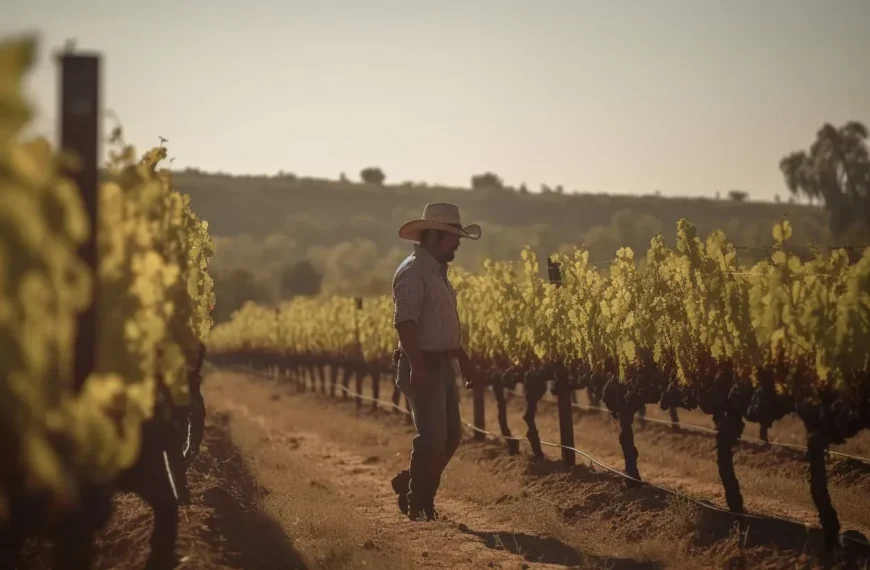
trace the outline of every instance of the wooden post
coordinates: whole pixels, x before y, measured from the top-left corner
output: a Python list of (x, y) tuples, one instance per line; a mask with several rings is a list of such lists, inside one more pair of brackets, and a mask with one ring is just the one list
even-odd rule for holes
[(355, 402), (355, 407), (357, 410), (361, 408), (363, 403), (361, 396), (363, 385), (363, 379), (365, 372), (361, 343), (359, 335), (359, 314), (362, 308), (362, 298), (355, 297), (354, 327), (355, 327), (356, 356), (357, 362), (354, 367), (355, 369), (355, 384), (354, 389), (356, 393)]
[(78, 317), (75, 346), (74, 386), (77, 391), (96, 367), (98, 339), (98, 303), (99, 297), (98, 264), (98, 175), (100, 116), (100, 56), (68, 53), (59, 55), (60, 67), (60, 142), (62, 150), (74, 154), (79, 165), (65, 173), (76, 185), (81, 195), (89, 220), (90, 230), (87, 240), (80, 246), (79, 255), (88, 266), (94, 279), (93, 283), (91, 303)]
[(553, 261), (551, 257), (548, 257), (547, 261), (548, 277), (549, 283), (557, 287), (561, 287), (562, 283), (560, 264)]
[(280, 308), (276, 307), (274, 312), (276, 321), (277, 335), (277, 342), (278, 346), (273, 349), (274, 372), (272, 372), (275, 378), (279, 380), (282, 375), (283, 361), (283, 349), (281, 346), (282, 334), (282, 330), (280, 318)]
[(363, 379), (366, 372), (365, 367), (361, 364), (357, 364), (354, 368), (354, 375), (355, 381), (354, 390), (357, 395), (355, 397), (355, 409), (359, 410), (362, 406), (363, 402), (361, 395), (363, 387)]
[(379, 365), (374, 365), (371, 371), (372, 381), (372, 397), (373, 399), (372, 406), (373, 411), (379, 409), (380, 387), (383, 375)]
[[(571, 388), (564, 370), (560, 370), (553, 382), (557, 398), (557, 404), (560, 432), (560, 440), (562, 447), (562, 457), (564, 464), (568, 467), (573, 467), (576, 463), (576, 456), (574, 451), (565, 447), (571, 448), (575, 446), (571, 394)], [(562, 282), (559, 264), (548, 258), (547, 262), (549, 283), (557, 287), (561, 287)]]
[[(472, 385), (473, 403), (473, 422), (476, 429), (485, 430), (485, 388), (481, 378)], [(474, 439), (482, 442), (485, 438), (485, 434), (479, 431), (475, 431), (474, 435)]]
[(557, 403), (560, 431), (560, 438), (562, 447), (562, 457), (564, 464), (568, 467), (574, 467), (576, 460), (576, 455), (573, 449), (567, 449), (564, 447), (574, 448), (574, 432), (572, 408), (570, 388), (567, 384), (567, 379), (559, 378), (556, 383), (557, 395)]

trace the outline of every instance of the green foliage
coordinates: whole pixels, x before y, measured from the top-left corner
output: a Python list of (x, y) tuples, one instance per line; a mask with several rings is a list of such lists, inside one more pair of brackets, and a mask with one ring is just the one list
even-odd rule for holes
[[(193, 208), (208, 222), (217, 247), (212, 267), (223, 272), (243, 267), (277, 295), (281, 268), (306, 258), (314, 263), (324, 276), (323, 288), (346, 291), (351, 296), (387, 293), (394, 269), (380, 263), (384, 258), (399, 259), (409, 252), (409, 245), (396, 238), (397, 227), (420, 214), (424, 203), (444, 201), (458, 204), (464, 219), (483, 225), (487, 238), (460, 248), (454, 264), (473, 270), (480, 268), (484, 259), (507, 260), (527, 244), (539, 255), (584, 243), (594, 263), (612, 259), (619, 247), (626, 246), (642, 252), (657, 233), (676, 224), (680, 217), (695, 219), (699, 231), (708, 232), (721, 227), (736, 245), (772, 247), (771, 225), (786, 215), (792, 224), (794, 248), (814, 243), (823, 246), (833, 243), (823, 210), (799, 204), (740, 203), (699, 199), (549, 193), (545, 195), (507, 191), (473, 191), (440, 187), (387, 185), (379, 187), (304, 178), (294, 182), (256, 177), (228, 179), (212, 176), (189, 176), (179, 173), (174, 176), (176, 185), (191, 196)], [(739, 257), (747, 262), (765, 255), (766, 250), (739, 250)], [(324, 258), (349, 260), (347, 266), (332, 260), (326, 264)], [(333, 257), (340, 247), (345, 253)], [(666, 237), (666, 243), (673, 244), (673, 237)], [(370, 245), (349, 247), (362, 242)]]
[[(631, 248), (621, 247), (605, 268), (589, 264), (589, 253), (581, 249), (552, 256), (562, 269), (562, 287), (553, 287), (542, 275), (538, 258), (529, 248), (522, 249), (519, 261), (503, 262), (486, 261), (481, 272), (452, 271), (451, 279), (456, 287), (465, 346), (473, 359), (523, 366), (554, 362), (627, 381), (651, 370), (656, 374), (642, 378), (664, 378), (704, 394), (716, 373), (727, 370), (730, 378), (757, 386), (761, 377), (770, 375), (778, 393), (793, 395), (797, 403), (815, 402), (823, 390), (830, 390), (848, 399), (866, 389), (870, 335), (870, 248), (852, 265), (842, 250), (803, 261), (788, 248), (793, 229), (787, 220), (767, 228), (777, 245), (765, 261), (749, 266), (738, 264), (736, 250), (721, 231), (714, 231), (704, 239), (690, 222), (679, 220), (673, 249), (660, 237), (651, 240), (642, 264)], [(396, 339), (389, 293), (367, 302), (363, 310), (347, 313), (353, 299), (343, 295), (291, 300), (272, 316), (266, 308), (249, 305), (214, 331), (211, 347), (217, 352), (258, 348), (288, 354), (313, 354), (332, 359), (353, 350), (357, 318), (376, 327), (364, 349), (371, 364), (383, 363)]]
[(747, 192), (739, 190), (729, 190), (728, 195), (729, 199), (736, 202), (744, 202), (748, 199), (749, 195)]
[(792, 194), (822, 201), (830, 215), (830, 229), (839, 236), (843, 236), (855, 225), (861, 226), (864, 235), (870, 235), (870, 151), (867, 128), (859, 122), (851, 121), (838, 128), (826, 123), (821, 127), (808, 151), (798, 151), (785, 156), (779, 164), (787, 186)]
[[(152, 148), (139, 158), (134, 147), (124, 144), (119, 127), (111, 134), (109, 160), (100, 173), (98, 233), (99, 266), (95, 271), (81, 260), (77, 249), (91, 233), (91, 222), (75, 183), (64, 176), (62, 168), (71, 158), (55, 153), (44, 138), (20, 143), (19, 138), (31, 114), (23, 98), (22, 78), (33, 61), (36, 41), (27, 39), (0, 43), (0, 354), (3, 360), (0, 395), (0, 528), (8, 515), (7, 499), (11, 494), (36, 496), (43, 511), (32, 516), (56, 521), (77, 504), (79, 483), (106, 484), (135, 462), (141, 449), (142, 427), (162, 407), (189, 403), (188, 375), (211, 328), (210, 308), (214, 301), (208, 263), (214, 247), (206, 225), (191, 211), (189, 198), (175, 190), (171, 173), (158, 167), (167, 157), (166, 147)], [(72, 381), (77, 314), (95, 302), (100, 324), (96, 339), (96, 367), (80, 386)]]
[(320, 292), (324, 276), (321, 272), (317, 270), (312, 262), (306, 259), (300, 260), (284, 268), (281, 273), (279, 280), (279, 293), (282, 300), (291, 298), (298, 295), (307, 296), (318, 295)]
[(279, 170), (275, 176), (276, 179), (287, 180), (285, 181), (294, 182), (297, 180), (297, 176), (293, 173), (282, 170)]
[(503, 189), (504, 185), (502, 179), (497, 174), (490, 172), (486, 172), (486, 173), (475, 175), (471, 177), (471, 190), (497, 189), (495, 190)]
[(216, 273), (214, 279), (214, 286), (216, 301), (213, 313), (214, 322), (223, 322), (229, 320), (233, 312), (239, 309), (247, 302), (252, 302), (268, 304), (273, 302), (273, 295), (265, 284), (257, 280), (251, 272), (244, 269), (235, 269), (226, 273)]
[(360, 177), (363, 183), (377, 185), (381, 185), (386, 181), (386, 176), (382, 169), (375, 167), (369, 167), (363, 169), (360, 173)]

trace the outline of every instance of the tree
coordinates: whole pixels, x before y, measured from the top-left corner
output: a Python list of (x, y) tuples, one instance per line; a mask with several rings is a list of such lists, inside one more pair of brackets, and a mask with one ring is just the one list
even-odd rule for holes
[(367, 184), (372, 184), (381, 185), (386, 181), (386, 176), (382, 169), (378, 167), (366, 167), (360, 173), (361, 181)]
[(731, 190), (727, 193), (730, 200), (737, 202), (744, 202), (748, 197), (748, 193), (744, 191), (736, 190)]
[(268, 288), (257, 280), (251, 272), (244, 269), (235, 269), (227, 273), (217, 273), (214, 278), (214, 288), (216, 303), (213, 313), (214, 322), (223, 322), (229, 320), (232, 313), (240, 308), (248, 301), (259, 303), (268, 303), (272, 300)]
[(281, 272), (279, 279), (279, 291), (282, 299), (288, 299), (298, 295), (306, 296), (309, 295), (316, 295), (320, 292), (323, 276), (314, 266), (309, 260), (300, 260), (284, 268)]
[(504, 188), (502, 179), (496, 174), (491, 172), (487, 172), (482, 174), (473, 175), (471, 179), (471, 187), (474, 190), (489, 189), (502, 189)]
[(868, 129), (858, 121), (851, 121), (838, 128), (826, 123), (817, 131), (815, 140), (807, 151), (795, 151), (781, 159), (779, 166), (789, 190), (795, 197), (805, 196), (811, 201), (818, 199), (824, 203), (824, 207), (830, 214), (829, 229), (839, 237), (851, 226), (859, 225), (870, 231), (870, 150), (868, 146)]

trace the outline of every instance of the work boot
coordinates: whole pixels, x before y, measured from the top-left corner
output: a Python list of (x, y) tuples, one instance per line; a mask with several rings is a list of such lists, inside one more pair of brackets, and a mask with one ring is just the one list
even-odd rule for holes
[(424, 508), (425, 515), (428, 520), (433, 521), (439, 520), (440, 516), (438, 512), (433, 505), (429, 505)]
[(427, 522), (431, 520), (427, 511), (425, 508), (423, 508), (411, 505), (408, 510), (408, 516), (411, 521), (418, 522)]
[(409, 505), (407, 495), (409, 491), (410, 475), (409, 470), (401, 470), (391, 481), (392, 488), (397, 495), (398, 506), (401, 512), (407, 516), (409, 513)]
[(431, 501), (417, 499), (412, 495), (411, 500), (407, 503), (409, 504), (408, 513), (409, 518), (413, 521), (426, 522), (435, 520), (435, 511)]

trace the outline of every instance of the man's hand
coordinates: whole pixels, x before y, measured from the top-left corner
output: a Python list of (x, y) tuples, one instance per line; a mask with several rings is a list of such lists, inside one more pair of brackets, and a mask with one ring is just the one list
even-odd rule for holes
[(472, 365), (471, 366), (469, 362), (464, 368), (460, 368), (465, 384), (466, 389), (472, 389), (475, 382), (479, 381), (477, 374)]
[(465, 386), (467, 389), (471, 389), (476, 381), (479, 381), (479, 377), (476, 369), (474, 365), (464, 349), (461, 347), (457, 354), (457, 358), (462, 376), (465, 382)]

